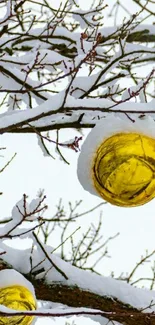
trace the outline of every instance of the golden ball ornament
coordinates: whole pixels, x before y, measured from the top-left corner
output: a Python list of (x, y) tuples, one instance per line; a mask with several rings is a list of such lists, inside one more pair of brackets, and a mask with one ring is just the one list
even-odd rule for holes
[[(12, 309), (22, 311), (26, 311), (35, 310), (36, 308), (36, 301), (32, 293), (26, 287), (19, 285), (11, 285), (13, 286), (4, 287), (0, 288), (0, 304)], [(34, 316), (20, 316), (16, 315), (18, 316), (7, 316), (9, 317), (0, 316), (0, 324), (9, 325), (18, 325), (16, 324), (25, 325), (29, 325), (33, 322)]]
[(110, 137), (101, 143), (97, 150), (93, 160), (92, 175), (95, 189), (103, 199), (115, 205), (128, 207), (141, 205), (146, 203), (155, 197), (155, 140), (147, 136), (136, 133), (119, 133)]
[(133, 123), (127, 119), (123, 119), (113, 116), (111, 116), (104, 119), (100, 120), (88, 135), (82, 146), (78, 161), (77, 175), (80, 182), (84, 189), (90, 192), (91, 194), (99, 196), (108, 202), (114, 205), (124, 207), (130, 207), (139, 206), (144, 204), (155, 198), (155, 121), (150, 117), (143, 119), (144, 120), (138, 119)]

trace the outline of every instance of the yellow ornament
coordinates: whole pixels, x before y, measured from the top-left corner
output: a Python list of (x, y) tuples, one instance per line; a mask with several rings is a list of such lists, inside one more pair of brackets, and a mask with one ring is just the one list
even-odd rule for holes
[[(23, 275), (12, 269), (7, 269), (5, 270), (1, 270), (0, 273), (0, 304), (3, 305), (8, 308), (19, 311), (28, 311), (35, 310), (37, 307), (37, 303), (33, 286), (32, 285)], [(29, 325), (33, 322), (34, 316), (26, 316), (24, 315), (20, 316), (16, 315), (18, 316), (0, 316), (0, 324), (9, 325), (18, 325), (16, 324), (25, 325)]]
[[(36, 304), (34, 298), (32, 294), (26, 287), (15, 285), (7, 287), (1, 288), (0, 289), (0, 304), (12, 309), (17, 310), (24, 311), (35, 310), (36, 308)], [(11, 325), (21, 324), (22, 325), (30, 325), (34, 317), (35, 316), (23, 316), (25, 315), (21, 316), (0, 317), (0, 324)]]
[(96, 152), (96, 156), (94, 157), (92, 169), (93, 171), (92, 177), (94, 182), (94, 186), (101, 197), (113, 204), (120, 206), (134, 206), (141, 205), (146, 203), (155, 197), (155, 140), (141, 134), (133, 133), (118, 133), (107, 139), (100, 145)]
[(125, 207), (130, 207), (142, 205), (152, 200), (155, 196), (155, 121), (151, 118), (147, 118), (143, 120), (136, 120), (134, 123), (129, 120), (124, 120), (112, 116), (100, 121), (87, 137), (82, 147), (78, 162), (78, 169), (77, 171), (79, 180), (85, 189), (91, 193), (99, 196), (114, 205)]
[[(0, 304), (12, 309), (16, 310), (25, 311), (35, 310), (36, 308), (36, 303), (32, 294), (26, 287), (17, 285), (13, 285), (8, 287), (0, 288)], [(29, 325), (31, 324), (34, 317), (35, 316), (26, 316), (22, 315), (24, 316), (17, 316), (3, 317), (5, 316), (0, 317), (0, 324), (10, 325), (14, 325), (18, 324), (23, 325)]]

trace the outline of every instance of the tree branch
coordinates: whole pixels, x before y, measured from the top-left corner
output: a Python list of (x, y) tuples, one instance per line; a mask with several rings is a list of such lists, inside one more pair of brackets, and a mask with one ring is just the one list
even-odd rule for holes
[[(79, 307), (95, 309), (100, 311), (99, 313), (94, 311), (90, 312), (77, 312), (77, 314), (85, 315), (99, 315), (105, 317), (110, 320), (117, 321), (125, 325), (144, 325), (148, 324), (155, 325), (155, 317), (154, 313), (143, 313), (144, 308), (139, 310), (119, 300), (115, 297), (104, 296), (95, 293), (90, 290), (89, 291), (75, 284), (65, 283), (52, 281), (52, 285), (43, 280), (37, 279), (29, 275), (23, 274), (34, 286), (37, 299), (47, 301), (64, 304), (70, 307), (79, 308)], [(0, 270), (7, 268), (12, 268), (12, 266), (8, 264), (1, 259), (0, 262)], [(153, 296), (153, 292), (150, 291), (150, 304), (146, 308), (153, 306), (151, 299)], [(76, 315), (76, 310), (72, 313), (71, 311), (70, 315)], [(59, 313), (52, 317), (60, 317)], [(51, 313), (47, 312), (47, 316), (53, 313), (51, 309)], [(133, 296), (136, 288), (133, 288)], [(46, 313), (40, 315), (41, 316), (46, 316)], [(132, 287), (128, 284), (129, 290)], [(88, 277), (90, 273), (87, 273)], [(66, 314), (64, 311), (64, 317)], [(136, 289), (139, 290), (144, 290), (142, 289)], [(39, 315), (39, 310), (37, 314)], [(80, 271), (79, 274), (80, 277)]]

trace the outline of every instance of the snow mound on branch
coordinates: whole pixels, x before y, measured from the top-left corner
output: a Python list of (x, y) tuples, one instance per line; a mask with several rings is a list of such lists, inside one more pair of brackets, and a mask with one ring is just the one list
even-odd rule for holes
[[(44, 279), (47, 284), (62, 283), (62, 285), (76, 286), (84, 290), (95, 293), (101, 296), (114, 298), (120, 301), (139, 309), (143, 309), (145, 308), (144, 312), (151, 312), (155, 311), (155, 305), (154, 307), (155, 297), (155, 291), (151, 291), (147, 289), (142, 289), (134, 287), (129, 284), (122, 281), (118, 280), (108, 277), (101, 276), (96, 274), (87, 272), (84, 270), (78, 268), (63, 260), (58, 256), (56, 254), (50, 253), (51, 251), (50, 247), (42, 244), (48, 255), (57, 267), (58, 268), (65, 273), (69, 280), (67, 280), (56, 270), (50, 262), (45, 256), (44, 252), (37, 246), (33, 253), (32, 260), (34, 266), (42, 260), (41, 266), (45, 271), (37, 275), (36, 278), (37, 279), (45, 278)], [(2, 248), (6, 251), (5, 258), (6, 261), (10, 262), (10, 256), (12, 256), (12, 261), (13, 267), (20, 268), (23, 263), (30, 264), (30, 255), (28, 254), (25, 255), (25, 251), (12, 248), (2, 243)], [(2, 279), (1, 275), (3, 271), (0, 271), (0, 279)], [(14, 271), (18, 274), (16, 279), (19, 279), (18, 272)], [(15, 279), (14, 275), (11, 277)], [(24, 260), (24, 263), (20, 262)], [(6, 276), (9, 278), (12, 276)], [(11, 271), (13, 270), (7, 270), (7, 271)], [(31, 249), (29, 252), (31, 253)]]
[[(19, 221), (24, 218), (26, 220), (33, 221), (37, 219), (38, 217), (37, 213), (38, 211), (38, 207), (40, 202), (40, 198), (34, 199), (29, 203), (26, 200), (26, 204), (24, 201), (24, 198), (21, 199), (21, 200), (17, 202), (17, 204), (13, 207), (12, 212), (12, 218), (16, 220), (16, 221), (19, 220)], [(26, 211), (25, 209), (26, 207)], [(25, 214), (26, 212), (26, 216)], [(24, 206), (25, 205), (25, 208)]]
[(12, 269), (5, 269), (0, 271), (0, 288), (16, 285), (24, 286), (25, 287), (31, 292), (34, 297), (35, 301), (36, 299), (34, 288), (33, 286), (23, 275), (16, 271)]

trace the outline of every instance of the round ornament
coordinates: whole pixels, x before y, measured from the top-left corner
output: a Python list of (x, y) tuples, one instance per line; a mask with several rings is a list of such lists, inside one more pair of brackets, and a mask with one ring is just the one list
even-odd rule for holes
[(143, 120), (133, 122), (114, 117), (110, 118), (104, 119), (97, 124), (95, 128), (91, 131), (83, 145), (79, 158), (78, 165), (78, 177), (84, 188), (93, 194), (99, 195), (100, 197), (114, 205), (128, 207), (143, 205), (151, 200), (155, 197), (155, 122), (150, 118)]
[[(36, 308), (36, 299), (32, 289), (31, 291), (31, 287), (32, 285), (19, 273), (13, 270), (2, 270), (4, 271), (0, 271), (0, 278), (1, 276), (0, 285), (0, 304), (3, 305), (8, 308), (19, 311), (28, 311), (35, 310)], [(5, 316), (0, 316), (0, 324), (9, 325), (14, 325), (18, 324), (23, 325), (31, 325), (34, 318), (34, 316), (20, 316), (16, 315), (18, 316), (11, 316), (3, 317)], [(8, 276), (12, 276), (12, 278), (7, 278)]]

